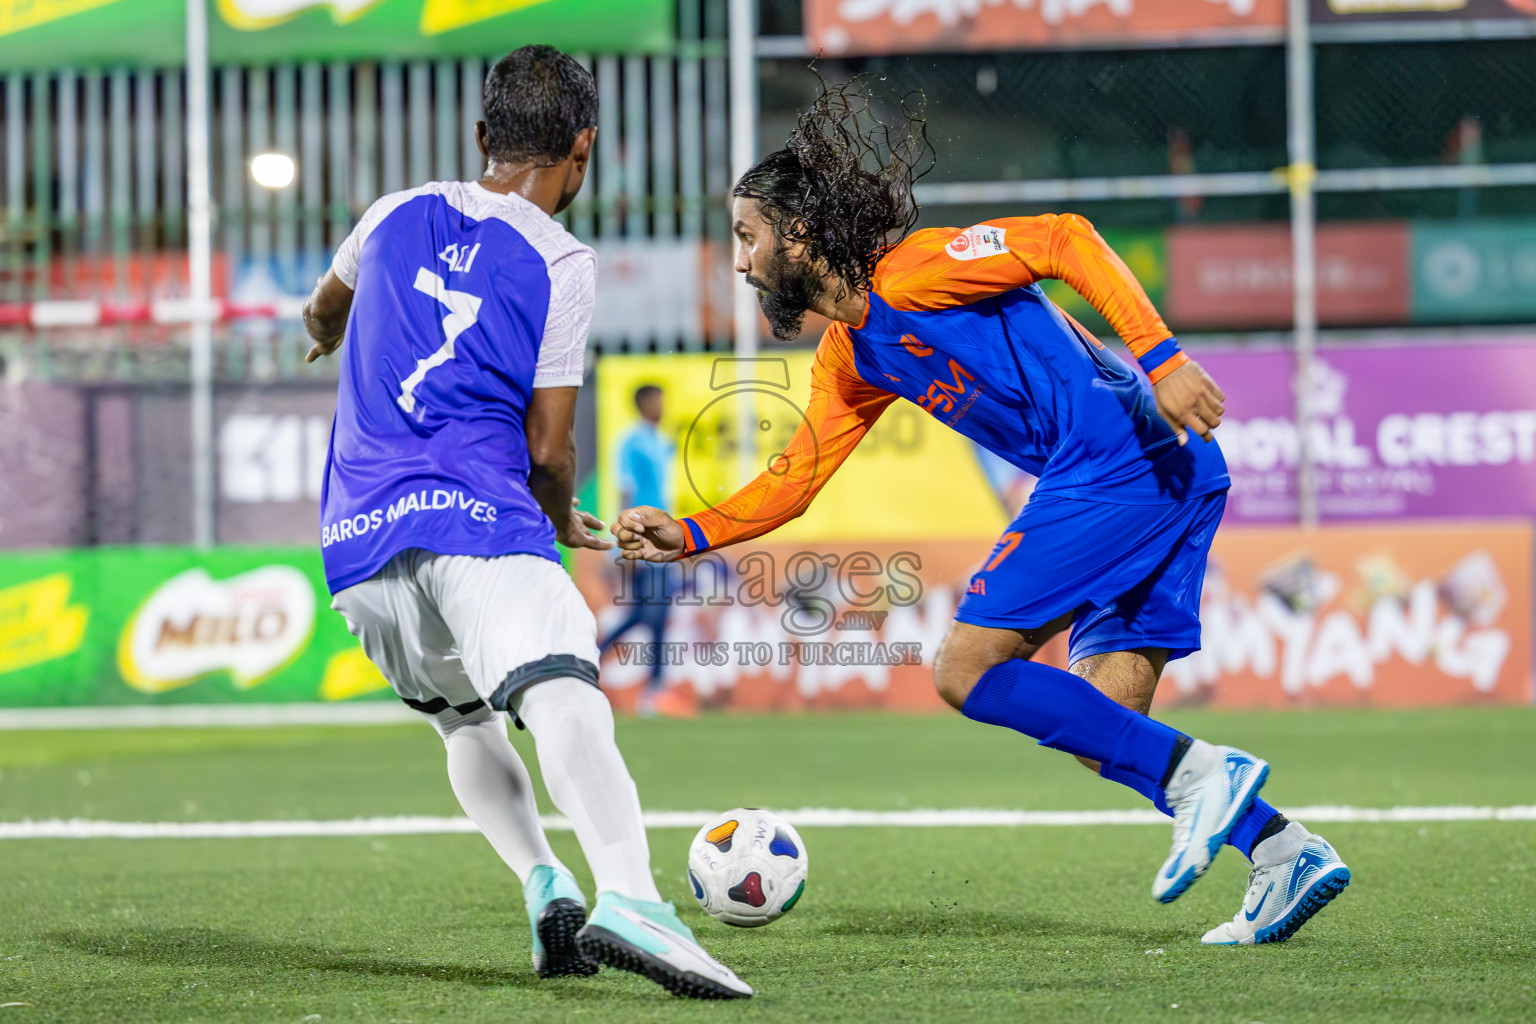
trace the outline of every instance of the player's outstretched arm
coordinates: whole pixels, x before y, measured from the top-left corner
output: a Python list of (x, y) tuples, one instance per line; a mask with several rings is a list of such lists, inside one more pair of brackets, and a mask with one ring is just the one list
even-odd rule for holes
[(613, 547), (613, 542), (597, 535), (606, 525), (590, 513), (580, 510), (574, 495), (576, 464), (574, 421), (577, 387), (535, 387), (525, 420), (525, 432), (530, 460), (529, 489), (556, 529), (557, 540), (566, 547), (605, 550)]
[(312, 362), (337, 350), (341, 345), (355, 290), (343, 282), (332, 269), (319, 279), (314, 290), (306, 301), (302, 313), (307, 332), (315, 343), (306, 355), (306, 362)]
[[(768, 468), (714, 507), (676, 519), (657, 509), (631, 509), (620, 515), (615, 527), (625, 557), (663, 561), (759, 537), (800, 516), (896, 396), (858, 377), (849, 336), (842, 324), (835, 324), (825, 333), (812, 366), (810, 394), (803, 417), (783, 451), (770, 457)], [(632, 534), (629, 545), (620, 529)]]

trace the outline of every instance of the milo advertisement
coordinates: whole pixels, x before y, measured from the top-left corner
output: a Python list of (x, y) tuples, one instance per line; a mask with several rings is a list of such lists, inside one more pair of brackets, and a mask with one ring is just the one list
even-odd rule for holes
[(386, 683), (348, 632), (341, 616), (331, 612), (318, 552), (302, 548), (224, 548), (207, 551), (178, 548), (103, 548), (32, 554), (10, 553), (0, 558), (0, 707), (183, 703), (329, 701), (389, 696)]

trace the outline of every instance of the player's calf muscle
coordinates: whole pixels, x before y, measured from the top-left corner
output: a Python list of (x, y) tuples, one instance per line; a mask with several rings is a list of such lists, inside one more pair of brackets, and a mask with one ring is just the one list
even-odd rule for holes
[[(1147, 649), (1132, 651), (1110, 652), (1081, 659), (1068, 669), (1083, 678), (1117, 703), (1141, 714), (1149, 714), (1156, 686), (1167, 657), (1166, 650)], [(1099, 761), (1077, 756), (1078, 761), (1097, 774), (1100, 769)]]
[(1089, 682), (1111, 699), (1128, 708), (1143, 714), (1149, 713), (1162, 668), (1166, 662), (1167, 651), (1159, 649), (1144, 649), (1108, 652), (1083, 658), (1071, 666), (1070, 671)]

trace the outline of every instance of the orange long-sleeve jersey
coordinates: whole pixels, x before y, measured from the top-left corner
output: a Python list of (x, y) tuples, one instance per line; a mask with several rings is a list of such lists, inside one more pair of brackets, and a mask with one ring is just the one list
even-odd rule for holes
[(1218, 446), (1194, 441), (1183, 448), (1156, 409), (1147, 383), (1047, 299), (1036, 284), (1043, 279), (1062, 279), (1096, 307), (1155, 381), (1186, 361), (1171, 333), (1128, 268), (1084, 218), (1069, 214), (993, 220), (967, 228), (925, 228), (907, 237), (880, 261), (872, 280), (865, 320), (855, 328), (837, 321), (826, 331), (816, 352), (805, 418), (781, 456), (763, 473), (715, 507), (684, 518), (688, 553), (761, 536), (802, 513), (887, 407), (900, 396), (1039, 479), (1036, 491), (1125, 504), (1158, 504), (1210, 493), (1229, 485)]

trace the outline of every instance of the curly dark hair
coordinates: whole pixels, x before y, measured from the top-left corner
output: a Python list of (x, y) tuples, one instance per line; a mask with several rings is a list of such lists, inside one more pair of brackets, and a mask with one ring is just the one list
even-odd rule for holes
[(744, 174), (734, 187), (733, 196), (758, 200), (782, 243), (804, 243), (811, 262), (822, 261), (842, 281), (839, 296), (868, 288), (876, 263), (912, 229), (919, 212), (911, 191), (915, 182), (933, 168), (934, 150), (927, 137), (924, 94), (916, 92), (900, 98), (898, 108), (902, 124), (894, 129), (875, 115), (866, 75), (860, 74), (844, 84), (830, 85), (817, 73), (822, 86), (816, 99), (801, 115), (784, 148), (766, 156)]

